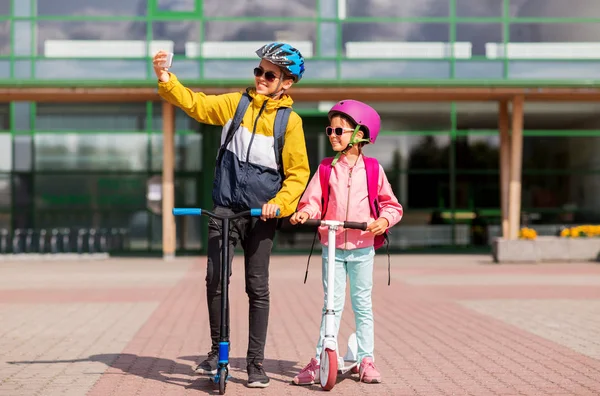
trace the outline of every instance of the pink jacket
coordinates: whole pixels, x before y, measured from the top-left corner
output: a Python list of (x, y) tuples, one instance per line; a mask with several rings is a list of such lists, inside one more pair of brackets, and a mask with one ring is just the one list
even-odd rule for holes
[[(369, 224), (376, 220), (371, 215), (368, 198), (366, 170), (362, 154), (354, 167), (349, 164), (346, 156), (343, 154), (332, 170), (329, 183), (330, 189), (329, 201), (325, 219), (331, 220), (365, 222)], [(387, 219), (390, 228), (401, 220), (403, 210), (394, 194), (383, 169), (380, 164), (378, 187), (379, 191), (380, 217)], [(299, 203), (297, 211), (307, 212), (312, 219), (321, 219), (321, 201), (322, 195), (318, 170), (309, 183), (306, 190)], [(369, 247), (374, 245), (374, 236), (371, 232), (351, 229), (339, 228), (336, 235), (336, 248), (348, 250)], [(319, 231), (321, 243), (328, 245), (327, 227), (320, 227)]]

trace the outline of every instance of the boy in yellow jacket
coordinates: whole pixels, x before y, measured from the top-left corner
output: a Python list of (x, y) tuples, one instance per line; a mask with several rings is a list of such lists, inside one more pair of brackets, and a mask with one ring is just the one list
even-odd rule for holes
[[(269, 379), (262, 367), (269, 315), (269, 263), (277, 222), (275, 218), (278, 209), (281, 217), (293, 214), (310, 177), (310, 172), (301, 118), (294, 111), (289, 116), (281, 157), (282, 173), (274, 149), (274, 122), (278, 107), (291, 107), (293, 100), (284, 92), (301, 79), (304, 72), (304, 60), (299, 51), (288, 44), (275, 42), (264, 46), (255, 52), (262, 60), (254, 70), (255, 88), (246, 90), (252, 99), (239, 128), (218, 157), (213, 193), (214, 213), (228, 214), (262, 206), (262, 219), (241, 219), (232, 224), (230, 235), (230, 262), (233, 257), (233, 248), (239, 241), (244, 250), (246, 290), (249, 298), (249, 340), (247, 354), (248, 387), (268, 387)], [(225, 142), (229, 128), (243, 92), (218, 95), (208, 95), (193, 91), (183, 86), (167, 68), (160, 66), (167, 60), (167, 52), (159, 51), (152, 60), (158, 80), (158, 93), (166, 101), (179, 107), (198, 122), (223, 126), (221, 143)], [(221, 230), (215, 221), (209, 223), (208, 259), (206, 280), (212, 347), (206, 359), (194, 369), (198, 374), (215, 375), (217, 370), (221, 307), (220, 273)]]

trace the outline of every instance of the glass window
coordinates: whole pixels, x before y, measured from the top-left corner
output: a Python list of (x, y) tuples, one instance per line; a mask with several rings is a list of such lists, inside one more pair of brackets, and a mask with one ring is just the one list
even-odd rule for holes
[(147, 67), (147, 62), (143, 60), (38, 60), (36, 63), (36, 78), (42, 80), (87, 80), (91, 79), (114, 80), (116, 75), (120, 79), (127, 80), (145, 80), (148, 78)]
[(196, 1), (194, 0), (149, 0), (152, 1), (156, 1), (157, 9), (161, 11), (180, 12), (190, 12), (195, 11), (195, 7)]
[(29, 21), (14, 21), (14, 40), (15, 44), (14, 53), (15, 55), (24, 56), (32, 55), (32, 23)]
[(528, 0), (528, 1), (511, 4), (511, 16), (522, 17), (535, 17), (558, 18), (595, 18), (600, 17), (600, 3), (588, 0), (574, 0), (569, 2), (565, 2), (561, 0)]
[(14, 4), (14, 15), (20, 17), (28, 17), (32, 16), (32, 6), (31, 1), (15, 1)]
[[(179, 20), (177, 21), (156, 21), (152, 22), (152, 28), (153, 40), (160, 41), (169, 41), (173, 42), (173, 52), (176, 54), (186, 54), (186, 49), (190, 44), (188, 43), (197, 43), (200, 39), (200, 25), (198, 21), (186, 20)], [(174, 67), (180, 65), (178, 61), (173, 62)]]
[(456, 15), (459, 17), (502, 17), (503, 13), (503, 1), (493, 0), (456, 0)]
[[(147, 11), (147, 0), (105, 0), (101, 1), (95, 0), (63, 0), (59, 1), (51, 0), (37, 0), (37, 13), (41, 16), (137, 16), (146, 15)], [(21, 0), (20, 2), (26, 2)]]
[(600, 23), (527, 23), (514, 23), (510, 25), (510, 42), (529, 42), (533, 43), (542, 42), (566, 43), (577, 42), (598, 42), (597, 32), (600, 28)]
[(36, 124), (36, 129), (42, 131), (135, 131), (141, 131), (145, 130), (146, 107), (144, 103), (126, 104), (59, 104), (41, 103), (37, 105)]
[(576, 79), (587, 79), (596, 80), (600, 79), (600, 61), (589, 62), (585, 61), (564, 61), (558, 62), (546, 61), (510, 61), (508, 68), (508, 77), (511, 79)]
[(352, 17), (401, 17), (405, 18), (414, 17), (445, 17), (449, 16), (449, 0), (431, 0), (425, 3), (419, 0), (400, 0), (388, 1), (366, 0), (347, 0), (347, 16)]
[[(146, 55), (146, 30), (143, 23), (132, 21), (37, 21), (37, 51), (41, 56), (52, 57), (112, 57), (116, 58), (131, 57), (140, 57)], [(82, 43), (73, 43), (67, 40), (85, 41)], [(115, 42), (106, 44), (106, 40)]]
[(600, 170), (600, 157), (597, 156), (600, 151), (600, 136), (589, 136), (584, 137), (578, 136), (525, 136), (523, 147), (523, 169), (530, 169), (544, 170), (553, 169), (559, 171), (569, 170), (578, 171), (583, 171)]
[(10, 45), (11, 47), (10, 40), (11, 36), (10, 27), (10, 21), (0, 21), (0, 55), (10, 55)]
[(118, 170), (137, 171), (146, 170), (148, 165), (147, 144), (147, 136), (143, 134), (111, 134), (89, 133), (53, 134), (43, 133), (35, 135), (35, 159), (36, 169), (51, 170), (76, 170), (80, 171), (91, 170)]
[(31, 65), (31, 61), (27, 60), (15, 60), (14, 63), (14, 77), (17, 79), (30, 79), (32, 74)]
[[(175, 169), (179, 171), (200, 171), (202, 168), (202, 134), (187, 134), (185, 135), (175, 135)], [(162, 171), (163, 151), (163, 134), (152, 134), (152, 170), (158, 171)]]
[(376, 157), (387, 172), (430, 169), (431, 170), (447, 170), (449, 166), (448, 158), (448, 150), (450, 139), (448, 135), (439, 135), (419, 136), (400, 133), (396, 134), (379, 136), (375, 145), (367, 145), (364, 149), (366, 155)]
[(552, 223), (556, 224), (577, 223), (596, 224), (600, 222), (600, 174), (587, 174), (565, 173), (547, 174), (524, 170), (522, 178), (522, 206), (524, 211), (537, 213), (534, 218), (537, 223)]
[(369, 22), (347, 22), (342, 24), (342, 41), (346, 47), (348, 42), (382, 42), (384, 43), (393, 41), (404, 42), (449, 42), (449, 23), (421, 23), (405, 22), (391, 23)]
[(0, 210), (4, 209), (8, 209), (11, 207), (12, 199), (12, 191), (10, 179), (10, 175), (4, 175), (0, 174)]
[(14, 123), (16, 131), (31, 131), (31, 102), (14, 102)]
[(4, 1), (0, 1), (0, 15), (10, 15), (10, 5), (11, 1), (9, 0), (2, 0)]
[(500, 186), (499, 173), (496, 166), (495, 173), (485, 174), (479, 174), (463, 173), (459, 170), (456, 177), (456, 187), (455, 204), (457, 209), (467, 209), (471, 210), (480, 209), (500, 209)]
[(458, 79), (504, 79), (504, 65), (503, 61), (475, 61), (477, 60), (463, 61), (458, 60), (455, 64), (455, 70), (454, 77)]
[(471, 52), (472, 56), (481, 56), (485, 57), (486, 53), (486, 43), (499, 43), (503, 41), (503, 27), (501, 23), (458, 23), (456, 26), (456, 42), (466, 42), (471, 43)]
[(259, 2), (249, 2), (246, 0), (229, 0), (226, 7), (223, 6), (222, 0), (203, 0), (203, 12), (205, 17), (316, 17), (316, 8), (317, 0), (299, 0), (294, 2), (293, 6), (286, 2), (275, 1)]
[[(293, 22), (285, 21), (279, 22), (267, 21), (263, 22), (245, 21), (241, 22), (235, 21), (206, 21), (204, 24), (204, 40), (209, 41), (245, 41), (266, 43), (277, 40), (293, 42), (309, 40), (314, 45), (316, 37), (316, 22)], [(254, 50), (259, 49), (260, 45), (248, 52), (247, 56), (251, 56), (255, 57)], [(285, 5), (285, 8), (290, 9), (295, 8)], [(254, 8), (256, 3), (251, 3)], [(305, 57), (309, 54), (303, 54)]]
[(259, 63), (258, 57), (256, 60), (236, 61), (228, 61), (204, 60), (204, 78), (209, 79), (247, 79), (250, 84), (253, 84), (254, 79), (252, 71)]
[(9, 121), (9, 105), (5, 103), (0, 103), (0, 131), (5, 130), (9, 130), (10, 126)]
[(0, 133), (0, 171), (10, 171), (12, 168), (12, 136), (8, 133)]
[(341, 68), (341, 78), (354, 80), (371, 79), (450, 79), (450, 63), (447, 61), (342, 61)]
[(31, 170), (32, 166), (32, 139), (30, 135), (14, 135), (14, 170), (18, 171), (27, 172)]
[[(186, 114), (184, 111), (177, 107), (175, 107), (175, 125), (176, 131), (180, 132), (187, 131), (196, 131), (200, 128), (198, 122)], [(163, 128), (162, 123), (162, 102), (153, 102), (152, 127), (152, 131), (162, 131)]]
[(488, 170), (498, 171), (499, 163), (499, 138), (498, 134), (490, 135), (483, 135), (471, 134), (467, 136), (458, 136), (455, 141), (455, 158), (456, 168), (460, 170), (475, 170), (477, 171)]
[(318, 5), (319, 3), (319, 15), (323, 18), (336, 18), (337, 16), (337, 7), (338, 1), (336, 0), (319, 0)]
[(102, 209), (126, 209), (135, 208), (146, 209), (146, 189), (147, 175), (99, 175), (95, 174), (75, 175), (52, 175), (43, 173), (36, 175), (34, 189), (36, 196), (36, 203), (40, 209), (60, 208), (69, 209), (83, 209), (87, 208)]

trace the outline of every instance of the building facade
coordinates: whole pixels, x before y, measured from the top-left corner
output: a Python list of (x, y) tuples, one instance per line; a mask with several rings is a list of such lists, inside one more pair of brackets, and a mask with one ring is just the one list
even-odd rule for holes
[[(332, 98), (319, 95), (331, 87), (372, 88), (369, 102), (381, 112), (384, 130), (376, 145), (366, 150), (381, 161), (406, 214), (400, 225), (391, 232), (391, 249), (488, 247), (490, 239), (501, 234), (500, 142), (497, 101), (434, 96), (437, 88), (533, 87), (540, 92), (555, 87), (596, 90), (600, 77), (600, 2), (589, 0), (527, 0), (317, 0), (281, 1), (207, 0), (0, 0), (0, 87), (10, 90), (91, 87), (109, 87), (115, 92), (156, 87), (150, 59), (160, 47), (175, 53), (172, 71), (187, 85), (224, 91), (253, 84), (252, 69), (258, 63), (253, 51), (264, 43), (280, 39), (296, 45), (306, 57), (306, 75), (298, 87), (314, 88), (295, 102), (295, 109), (303, 118), (312, 171), (329, 150), (324, 131)], [(0, 226), (10, 251), (17, 230), (26, 244), (27, 229), (39, 241), (40, 232), (70, 232), (72, 249), (77, 235), (112, 234), (116, 250), (136, 254), (159, 252), (163, 249), (162, 216), (152, 204), (151, 180), (160, 180), (163, 169), (163, 111), (158, 96), (123, 104), (100, 100), (88, 101), (37, 100), (34, 94), (25, 99), (0, 98)], [(600, 102), (596, 100), (567, 100), (525, 102), (524, 111), (521, 188), (521, 221), (544, 234), (554, 234), (562, 225), (600, 222)], [(219, 128), (198, 124), (176, 108), (175, 115), (175, 205), (209, 207), (215, 153), (219, 142)], [(201, 219), (176, 219), (177, 251), (202, 252), (205, 224)], [(428, 100), (392, 99), (378, 100), (377, 89), (391, 86), (430, 89)], [(309, 248), (313, 234), (296, 234), (285, 230), (280, 235), (276, 249)]]

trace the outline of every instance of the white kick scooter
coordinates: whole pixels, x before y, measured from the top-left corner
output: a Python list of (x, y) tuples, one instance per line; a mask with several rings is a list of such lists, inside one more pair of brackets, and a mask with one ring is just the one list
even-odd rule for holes
[(351, 229), (367, 230), (367, 223), (344, 221), (309, 219), (302, 225), (311, 226), (328, 226), (328, 247), (327, 280), (327, 294), (325, 318), (325, 332), (320, 359), (320, 381), (321, 387), (325, 390), (331, 390), (335, 386), (338, 374), (344, 374), (356, 367), (358, 365), (357, 356), (357, 343), (356, 334), (352, 333), (348, 340), (347, 351), (344, 357), (339, 356), (338, 351), (338, 343), (335, 328), (334, 293), (329, 293), (328, 290), (334, 290), (335, 274), (335, 265), (330, 265), (335, 263), (335, 242), (337, 229), (341, 227)]

